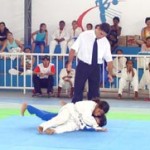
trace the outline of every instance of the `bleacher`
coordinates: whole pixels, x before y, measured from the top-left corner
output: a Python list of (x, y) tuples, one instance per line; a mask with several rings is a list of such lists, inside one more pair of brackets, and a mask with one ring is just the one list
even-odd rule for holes
[[(18, 66), (19, 62), (19, 57), (17, 57), (18, 59), (13, 60), (9, 59), (3, 60), (5, 59), (0, 59), (0, 88), (3, 89), (23, 89), (25, 94), (27, 89), (33, 89), (32, 76), (30, 75), (10, 75), (8, 72), (9, 69), (14, 67)], [(59, 77), (60, 70), (65, 66), (65, 62), (68, 58), (68, 54), (63, 55), (63, 59), (59, 59), (60, 53), (60, 48), (61, 47), (57, 46), (55, 52), (53, 60), (52, 58), (52, 63), (54, 63), (56, 67), (56, 74), (54, 78), (55, 80), (55, 87), (59, 86), (58, 85)], [(137, 57), (140, 50), (140, 48), (138, 47), (119, 47), (116, 49), (122, 49), (125, 56), (131, 59), (133, 59), (135, 68), (138, 68), (138, 69), (139, 80), (140, 79), (143, 73), (143, 69), (138, 67), (136, 57)], [(118, 89), (118, 85), (119, 79), (115, 78), (113, 84), (103, 81), (102, 89), (109, 89), (110, 91), (110, 87), (112, 90), (116, 89), (116, 90)], [(49, 47), (46, 47), (45, 49), (45, 53), (43, 54), (38, 53), (40, 52), (39, 48), (37, 47), (34, 54), (31, 54), (35, 56), (36, 60), (36, 61), (34, 65), (35, 66), (41, 62), (40, 56), (47, 54), (49, 55)], [(74, 60), (73, 63), (73, 68), (75, 68), (77, 63), (77, 60)], [(114, 53), (113, 56), (113, 57), (117, 57)], [(23, 55), (25, 54), (20, 54)], [(105, 78), (105, 75), (104, 76)]]

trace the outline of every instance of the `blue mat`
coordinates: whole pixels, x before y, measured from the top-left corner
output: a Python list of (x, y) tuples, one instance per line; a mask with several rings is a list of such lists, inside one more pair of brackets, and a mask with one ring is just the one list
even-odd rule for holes
[(108, 132), (104, 132), (84, 131), (79, 131), (68, 133), (53, 135), (39, 135), (36, 129), (39, 124), (43, 122), (43, 121), (33, 116), (19, 117), (21, 116), (16, 116), (12, 117), (6, 119), (0, 120), (0, 150), (150, 150), (150, 121), (140, 121), (112, 120), (108, 120), (107, 129), (108, 127)]

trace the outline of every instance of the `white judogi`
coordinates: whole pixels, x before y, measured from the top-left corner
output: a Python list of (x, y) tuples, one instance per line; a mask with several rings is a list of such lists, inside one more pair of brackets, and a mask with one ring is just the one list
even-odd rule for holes
[(83, 30), (79, 27), (78, 26), (75, 30), (71, 29), (70, 36), (70, 38), (68, 42), (68, 45), (69, 51), (74, 42), (78, 37), (79, 35), (82, 31)]
[(132, 77), (132, 72), (128, 73), (130, 72), (127, 72), (127, 68), (123, 68), (125, 69), (122, 69), (121, 73), (121, 77), (119, 83), (119, 87), (118, 94), (121, 94), (122, 96), (122, 92), (124, 88), (128, 86), (129, 82), (130, 82), (134, 90), (134, 91), (138, 91), (138, 77), (137, 72), (135, 68), (133, 68), (134, 72), (134, 77)]
[(140, 89), (145, 89), (146, 84), (150, 90), (150, 70), (145, 70), (145, 71), (140, 81), (139, 86)]
[(59, 112), (57, 116), (48, 121), (41, 124), (40, 126), (43, 127), (43, 131), (44, 131), (49, 128), (51, 128), (55, 130), (55, 133), (60, 133), (73, 131), (77, 130), (82, 129), (87, 125), (92, 127), (92, 128), (96, 129), (99, 127), (96, 121), (92, 115), (93, 112), (97, 104), (96, 102), (92, 101), (81, 101), (74, 104), (75, 103), (69, 103), (62, 107)]
[(61, 48), (61, 52), (62, 54), (66, 54), (67, 46), (67, 42), (69, 38), (68, 31), (67, 33), (66, 29), (63, 29), (62, 31), (59, 29), (58, 29), (53, 33), (52, 37), (52, 41), (50, 43), (50, 54), (53, 54), (55, 49), (56, 45), (58, 45), (58, 42), (55, 40), (53, 39), (59, 39), (64, 38), (65, 40), (59, 43)]
[(127, 59), (125, 57), (122, 56), (118, 58), (117, 56), (113, 61), (113, 75), (118, 76), (116, 77), (121, 77), (121, 71), (124, 67), (125, 69)]
[(142, 57), (138, 57), (137, 60), (138, 64), (138, 68), (148, 68), (148, 64), (150, 63), (150, 56), (148, 55), (146, 54), (150, 53), (150, 47), (147, 47), (145, 43), (143, 45), (142, 43), (141, 52), (142, 53), (144, 54), (144, 52), (146, 56), (147, 55), (146, 58)]
[(74, 87), (74, 83), (75, 73), (75, 69), (70, 69), (72, 70), (68, 73), (66, 68), (62, 68), (64, 69), (61, 69), (59, 76), (59, 87), (61, 87), (65, 86), (68, 82), (66, 82), (63, 78), (63, 77), (68, 76), (68, 78), (71, 82), (72, 83), (72, 87)]

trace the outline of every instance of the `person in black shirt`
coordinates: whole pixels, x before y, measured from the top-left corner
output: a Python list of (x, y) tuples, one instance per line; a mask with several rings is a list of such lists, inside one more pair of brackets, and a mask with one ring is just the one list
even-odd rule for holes
[(0, 46), (3, 46), (5, 39), (6, 41), (7, 36), (7, 32), (9, 32), (9, 28), (8, 30), (4, 22), (0, 22)]

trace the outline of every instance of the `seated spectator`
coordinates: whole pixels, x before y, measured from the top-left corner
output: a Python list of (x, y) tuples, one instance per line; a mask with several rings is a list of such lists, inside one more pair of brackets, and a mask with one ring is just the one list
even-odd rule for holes
[(121, 34), (121, 30), (123, 29), (119, 26), (120, 21), (119, 17), (114, 17), (113, 20), (113, 25), (111, 27), (110, 34), (109, 32), (108, 38), (110, 42), (111, 46), (111, 50), (113, 51), (116, 47), (117, 49), (118, 43), (118, 38)]
[(141, 48), (141, 52), (150, 52), (150, 36), (145, 39), (145, 43), (143, 43)]
[[(138, 67), (141, 68), (145, 68), (143, 67), (148, 68), (148, 65), (150, 61), (150, 57), (148, 56), (147, 58), (141, 57), (137, 58), (138, 63)], [(146, 56), (146, 53), (149, 53), (150, 51), (150, 37), (147, 37), (145, 43), (144, 42), (141, 47), (141, 51), (143, 54), (144, 52)]]
[(143, 28), (141, 32), (141, 36), (142, 40), (141, 44), (144, 44), (142, 43), (146, 42), (146, 38), (150, 36), (150, 17), (147, 17), (145, 20), (146, 27)]
[(138, 97), (138, 76), (137, 72), (135, 68), (133, 68), (133, 61), (131, 60), (127, 60), (126, 64), (126, 68), (122, 69), (121, 73), (121, 77), (119, 83), (118, 98), (121, 99), (122, 97), (122, 95), (123, 89), (129, 85), (130, 82), (133, 88), (135, 93), (135, 97), (133, 98), (137, 99)]
[[(23, 43), (22, 45), (21, 41), (14, 39), (13, 34), (11, 32), (7, 32), (7, 38), (4, 43), (2, 48), (1, 48), (0, 52), (4, 52), (4, 51), (7, 47), (8, 52), (11, 53), (19, 53), (23, 52)], [(15, 55), (10, 57), (12, 58), (11, 59), (13, 60), (17, 57)]]
[(93, 29), (93, 25), (91, 23), (87, 23), (86, 26), (86, 30), (92, 30)]
[(53, 87), (54, 81), (53, 77), (55, 74), (55, 68), (54, 64), (50, 63), (50, 57), (46, 55), (46, 57), (45, 55), (42, 59), (42, 63), (41, 63), (35, 67), (34, 71), (33, 72), (33, 80), (35, 95), (38, 96), (42, 96), (42, 93), (41, 88), (45, 88), (47, 89), (47, 93), (49, 97), (53, 92)]
[[(120, 77), (121, 75), (121, 71), (124, 67), (125, 69), (127, 59), (123, 56), (118, 56), (120, 57), (116, 57), (113, 61), (113, 76), (115, 76)], [(123, 55), (123, 51), (119, 49), (116, 51), (117, 56), (118, 55)]]
[(79, 35), (82, 31), (82, 30), (78, 25), (76, 20), (75, 19), (72, 23), (72, 28), (70, 32), (70, 38), (68, 42), (68, 45), (69, 51), (71, 47), (76, 39), (77, 39)]
[[(36, 45), (40, 46), (41, 52), (42, 53), (44, 53), (45, 46), (49, 45), (48, 44), (48, 32), (46, 26), (46, 24), (45, 23), (41, 23), (40, 25), (40, 29), (32, 33), (31, 37), (33, 42), (32, 45), (32, 51), (33, 53)], [(34, 40), (34, 38), (35, 34), (36, 36)]]
[(65, 23), (64, 21), (60, 21), (59, 24), (59, 28), (53, 33), (52, 37), (52, 41), (50, 43), (50, 54), (53, 54), (56, 46), (57, 45), (59, 44), (61, 48), (61, 54), (66, 54), (67, 46), (67, 42), (69, 38), (68, 32), (66, 31), (65, 27)]
[(19, 66), (18, 66), (15, 68), (10, 69), (9, 72), (11, 75), (19, 75), (17, 74), (21, 75), (25, 74), (26, 75), (31, 75), (33, 71), (32, 71), (34, 63), (35, 63), (35, 59), (31, 54), (30, 56), (31, 50), (30, 48), (25, 48), (24, 51), (24, 53), (27, 53), (25, 61), (25, 64), (24, 61), (24, 57), (21, 57), (21, 60)]
[(0, 22), (0, 44), (2, 47), (4, 43), (7, 38), (7, 32), (9, 32), (9, 30), (6, 26), (4, 22)]
[(60, 97), (60, 92), (61, 94), (62, 87), (67, 86), (69, 83), (70, 89), (70, 97), (74, 96), (73, 95), (74, 87), (74, 81), (75, 73), (75, 69), (71, 69), (71, 71), (68, 71), (67, 69), (68, 61), (66, 61), (65, 66), (65, 68), (61, 69), (59, 76), (59, 80), (58, 93), (57, 97)]
[(145, 89), (146, 85), (150, 91), (150, 64), (149, 62), (148, 68), (149, 69), (145, 70), (143, 75), (140, 81), (139, 85), (139, 89)]

